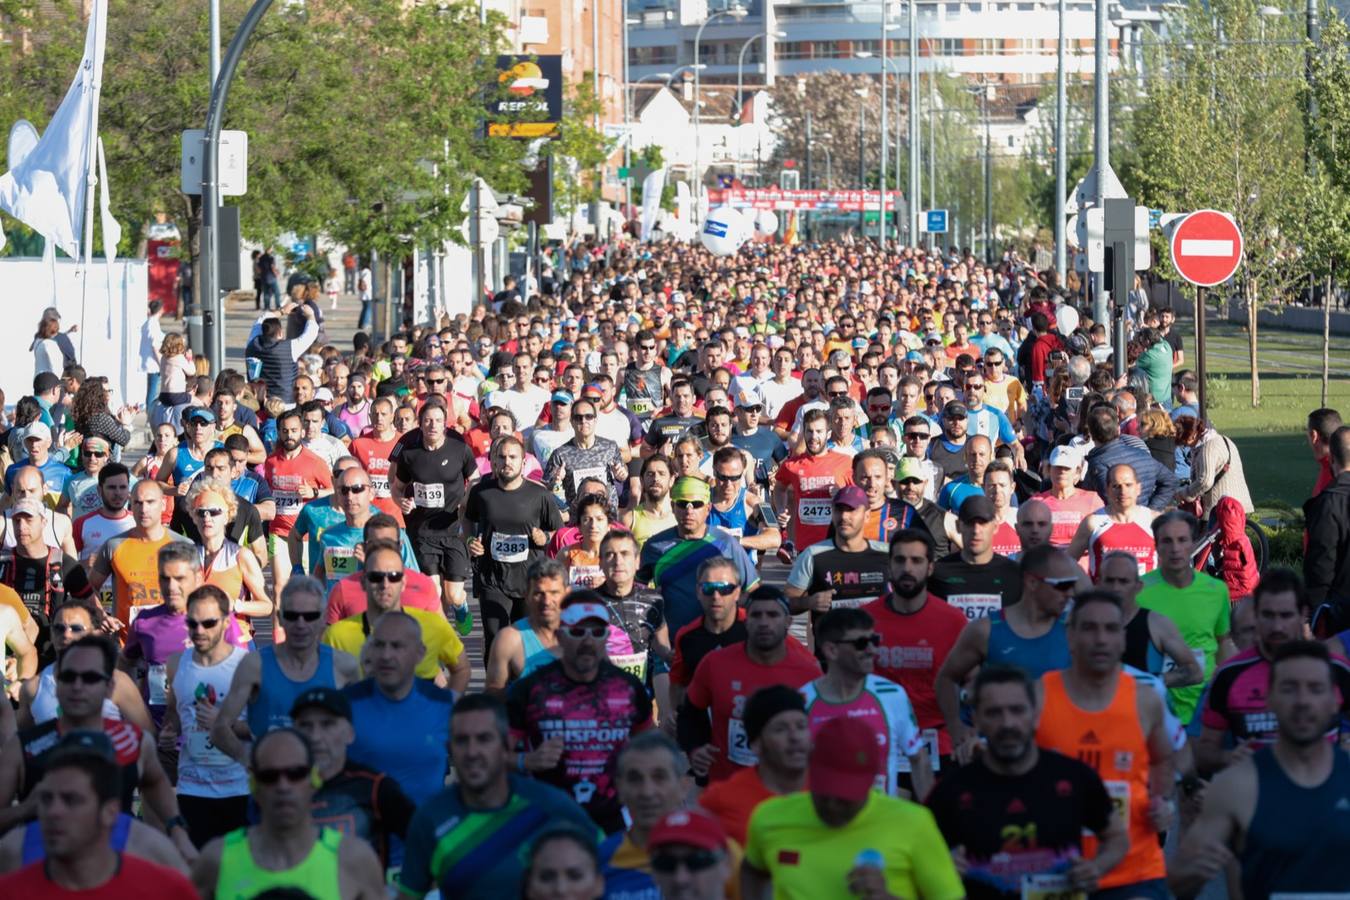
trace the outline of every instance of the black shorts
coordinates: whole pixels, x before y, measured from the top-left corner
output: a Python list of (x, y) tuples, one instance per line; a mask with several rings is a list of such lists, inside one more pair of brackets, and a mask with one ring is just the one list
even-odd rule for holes
[(434, 536), (429, 535), (421, 536), (413, 542), (414, 553), (422, 573), (434, 578), (438, 577), (444, 580), (463, 583), (468, 579), (470, 571), (467, 549), (463, 540), (459, 536), (442, 533)]

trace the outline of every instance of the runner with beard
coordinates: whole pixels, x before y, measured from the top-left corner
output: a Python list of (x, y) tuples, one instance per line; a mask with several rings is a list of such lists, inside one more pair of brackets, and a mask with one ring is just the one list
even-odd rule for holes
[(1202, 814), (1186, 833), (1169, 874), (1169, 887), (1181, 898), (1195, 897), (1204, 886), (1236, 861), (1240, 865), (1242, 896), (1252, 898), (1285, 896), (1334, 897), (1344, 893), (1350, 877), (1350, 754), (1325, 737), (1327, 724), (1336, 717), (1339, 704), (1330, 653), (1322, 643), (1298, 640), (1281, 645), (1271, 661), (1269, 703), (1277, 723), (1277, 741), (1222, 771), (1206, 791)]
[[(1029, 676), (1018, 668), (994, 665), (985, 667), (976, 678), (971, 695), (975, 728), (985, 741), (985, 750), (970, 765), (951, 769), (926, 800), (950, 848), (970, 900), (1013, 900), (1044, 891), (1066, 892), (1094, 890), (1100, 878), (1123, 858), (1129, 845), (1122, 817), (1113, 810), (1111, 799), (1097, 773), (1082, 762), (1037, 746), (1035, 740), (1037, 707), (1034, 686)], [(1083, 831), (1094, 833), (1100, 841), (1096, 857), (1090, 860), (1083, 858)]]
[(558, 635), (561, 657), (511, 686), (506, 699), (512, 739), (521, 753), (519, 767), (541, 781), (567, 791), (605, 833), (613, 833), (624, 826), (613, 777), (616, 755), (632, 735), (652, 727), (652, 704), (642, 683), (606, 659), (606, 644), (612, 622), (608, 608), (594, 591), (574, 591), (563, 604)]
[(394, 517), (403, 526), (403, 513), (398, 504), (393, 501), (390, 485), (391, 453), (400, 436), (394, 427), (395, 404), (392, 398), (386, 396), (377, 398), (369, 404), (370, 428), (351, 442), (350, 451), (370, 476), (373, 494), (371, 502), (382, 511)]
[(908, 695), (936, 773), (950, 758), (952, 744), (943, 719), (934, 688), (936, 676), (966, 624), (965, 615), (928, 590), (928, 580), (932, 573), (934, 552), (932, 536), (923, 531), (913, 529), (898, 531), (892, 537), (888, 548), (890, 589), (883, 597), (861, 607), (873, 618), (881, 642), (876, 651), (875, 674), (901, 685)]
[(637, 332), (633, 343), (635, 358), (624, 371), (621, 394), (624, 406), (645, 424), (662, 404), (665, 386), (670, 380), (670, 370), (657, 364), (657, 337), (650, 329)]
[(747, 700), (759, 689), (776, 683), (798, 688), (822, 674), (819, 665), (806, 648), (789, 634), (791, 619), (787, 598), (779, 594), (753, 594), (746, 607), (746, 641), (713, 651), (703, 658), (695, 671), (676, 722), (681, 746), (690, 754), (691, 770), (713, 782), (729, 778), (742, 768), (755, 765), (757, 760), (749, 744), (743, 717)]
[(276, 506), (276, 515), (270, 526), (276, 593), (279, 598), (294, 564), (301, 565), (302, 559), (291, 559), (287, 539), (306, 500), (333, 494), (332, 472), (319, 456), (302, 445), (304, 430), (302, 416), (296, 408), (281, 414), (277, 419), (277, 443), (275, 452), (266, 459), (263, 470), (264, 479), (271, 489)]
[(805, 445), (802, 452), (790, 457), (780, 465), (775, 475), (772, 506), (778, 510), (778, 527), (788, 530), (782, 546), (789, 556), (797, 549), (809, 547), (826, 539), (831, 521), (832, 509), (831, 498), (839, 488), (852, 484), (852, 461), (850, 456), (827, 449), (828, 421), (824, 410), (812, 409), (803, 416), (802, 430)]
[(444, 600), (452, 607), (456, 631), (466, 636), (472, 629), (472, 617), (465, 595), (464, 583), (469, 574), (468, 555), (458, 524), (465, 498), (465, 485), (477, 472), (473, 455), (459, 434), (447, 429), (445, 408), (437, 403), (429, 402), (422, 408), (419, 418), (420, 432), (405, 437), (392, 460), (391, 495), (406, 517), (406, 526), (422, 573), (441, 579)]
[(670, 460), (658, 453), (644, 458), (640, 464), (639, 477), (641, 488), (640, 498), (636, 506), (622, 512), (622, 522), (637, 542), (640, 550), (648, 538), (655, 534), (675, 527), (675, 517), (669, 494), (673, 481)]
[(492, 475), (480, 481), (470, 489), (465, 507), (464, 525), (475, 576), (474, 592), (478, 599), (484, 638), (484, 659), (490, 659), (492, 645), (501, 629), (526, 616), (526, 574), (530, 565), (541, 557), (552, 533), (562, 526), (562, 520), (552, 494), (537, 482), (526, 481), (523, 476), (524, 448), (518, 438), (508, 435), (497, 439), (492, 449)]

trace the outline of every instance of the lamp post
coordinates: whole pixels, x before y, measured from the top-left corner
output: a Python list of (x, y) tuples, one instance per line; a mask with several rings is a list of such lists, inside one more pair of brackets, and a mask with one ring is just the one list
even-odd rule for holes
[(693, 105), (695, 150), (694, 155), (694, 217), (696, 222), (700, 221), (698, 209), (703, 186), (702, 170), (700, 163), (700, 91), (701, 83), (700, 72), (704, 66), (700, 60), (700, 49), (702, 34), (707, 25), (720, 18), (743, 19), (747, 14), (747, 10), (739, 5), (728, 9), (716, 12), (706, 18), (700, 25), (696, 33), (694, 44), (694, 101)]
[[(624, 123), (627, 130), (627, 137), (625, 149), (625, 166), (629, 171), (629, 176), (625, 179), (626, 201), (631, 215), (633, 204), (633, 188), (631, 172), (633, 141), (633, 127), (632, 116), (635, 110), (634, 87), (647, 79), (670, 81), (671, 73), (660, 72), (642, 76), (630, 84), (625, 78), (624, 103)], [(627, 69), (627, 62), (625, 57), (625, 72)]]
[(908, 199), (910, 243), (917, 245), (919, 225), (918, 196), (919, 192), (919, 152), (918, 91), (917, 26), (917, 0), (909, 0), (908, 5), (909, 116), (910, 164)]
[[(858, 143), (859, 165), (858, 171), (860, 192), (865, 198), (865, 111), (866, 105), (865, 101), (869, 93), (865, 87), (855, 89), (855, 93), (860, 97), (858, 128)], [(860, 237), (865, 237), (865, 204), (861, 204), (858, 214), (859, 232)]]
[[(753, 42), (766, 37), (766, 33), (761, 33), (752, 36), (744, 42), (738, 54), (737, 71), (737, 82), (735, 99), (737, 116), (736, 123), (736, 157), (738, 164), (742, 158), (740, 128), (744, 120), (743, 71), (746, 51)], [(773, 32), (773, 36), (780, 39), (786, 37), (786, 32), (779, 30)], [(759, 167), (757, 158), (756, 162), (757, 176)]]
[(1058, 28), (1057, 37), (1056, 99), (1055, 118), (1055, 181), (1056, 185), (1054, 233), (1055, 249), (1055, 267), (1061, 291), (1066, 284), (1067, 270), (1066, 222), (1067, 160), (1066, 148), (1067, 132), (1066, 55), (1066, 42), (1065, 25), (1067, 0), (1058, 0), (1057, 7)]
[[(832, 152), (828, 142), (832, 140), (834, 136), (832, 133), (826, 132), (815, 136), (821, 141), (819, 149), (823, 150), (826, 156), (825, 190), (832, 189)], [(813, 183), (811, 187), (816, 187)]]

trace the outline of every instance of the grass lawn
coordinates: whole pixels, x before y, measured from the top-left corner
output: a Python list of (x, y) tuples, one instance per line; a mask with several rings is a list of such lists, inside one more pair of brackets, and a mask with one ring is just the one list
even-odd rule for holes
[[(1258, 332), (1258, 353), (1261, 399), (1260, 408), (1253, 408), (1250, 401), (1251, 383), (1246, 331), (1243, 327), (1209, 319), (1206, 337), (1208, 386), (1207, 402), (1211, 420), (1239, 446), (1254, 502), (1263, 509), (1289, 506), (1298, 509), (1307, 497), (1316, 478), (1316, 469), (1303, 434), (1307, 413), (1321, 406), (1321, 335), (1266, 329)], [(1331, 373), (1327, 405), (1350, 414), (1350, 337), (1331, 336)], [(1187, 367), (1193, 368), (1196, 360), (1192, 324), (1188, 319), (1176, 322), (1184, 338)]]

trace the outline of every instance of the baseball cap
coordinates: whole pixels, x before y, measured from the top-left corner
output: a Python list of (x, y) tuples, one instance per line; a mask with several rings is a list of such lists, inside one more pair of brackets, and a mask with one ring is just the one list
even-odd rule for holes
[(701, 478), (686, 475), (677, 478), (671, 490), (670, 494), (672, 502), (681, 501), (695, 501), (710, 502), (711, 490), (708, 482)]
[(53, 754), (64, 751), (82, 751), (92, 753), (111, 761), (115, 759), (115, 751), (110, 737), (104, 731), (84, 730), (75, 730), (62, 735), (53, 748)]
[(213, 423), (217, 420), (213, 411), (205, 407), (192, 407), (184, 415), (184, 421), (200, 420)]
[(894, 473), (893, 480), (901, 482), (911, 479), (925, 481), (929, 478), (920, 460), (913, 457), (903, 457), (899, 460)]
[(763, 399), (759, 389), (746, 389), (738, 392), (735, 397), (737, 407), (763, 406)]
[(562, 326), (564, 328), (579, 328), (579, 323), (576, 318), (569, 318), (563, 321)]
[(21, 436), (23, 443), (33, 438), (40, 438), (51, 442), (52, 437), (50, 428), (44, 423), (40, 421), (34, 421), (21, 431)]
[(942, 343), (943, 339), (941, 333), (934, 331), (930, 331), (925, 337), (925, 343), (934, 343), (932, 342)]
[(924, 362), (925, 360), (923, 354), (917, 350), (909, 350), (905, 356), (905, 360), (909, 362)]
[(316, 399), (322, 402), (332, 402), (334, 398), (331, 390), (326, 387), (319, 387), (315, 393), (315, 399)]
[(573, 403), (573, 397), (568, 391), (560, 390), (553, 393), (551, 397), (551, 402), (558, 404), (569, 405)]
[(863, 802), (874, 787), (881, 763), (875, 732), (859, 719), (839, 717), (825, 723), (815, 737), (808, 770), (808, 782), (811, 793), (853, 802)]
[(593, 398), (597, 399), (603, 397), (603, 389), (597, 384), (588, 384), (583, 387), (581, 394), (583, 398)]
[(1081, 462), (1079, 455), (1071, 448), (1066, 445), (1058, 445), (1051, 451), (1048, 462), (1050, 466), (1057, 466), (1069, 468), (1077, 468)]
[(968, 414), (967, 406), (959, 401), (949, 401), (944, 407), (941, 415), (946, 418), (967, 418)]
[(662, 818), (651, 830), (648, 837), (648, 846), (650, 850), (669, 845), (683, 845), (705, 850), (714, 851), (726, 849), (728, 840), (725, 830), (717, 819), (701, 809), (683, 809), (671, 812)]
[(296, 698), (291, 707), (290, 714), (293, 719), (297, 717), (302, 710), (309, 708), (319, 708), (350, 721), (352, 717), (352, 711), (349, 698), (341, 691), (334, 688), (324, 687), (315, 687), (305, 691)]
[(832, 500), (833, 506), (842, 506), (849, 509), (865, 508), (867, 504), (866, 493), (859, 487), (855, 485), (849, 485), (836, 492)]
[(588, 620), (595, 619), (608, 623), (611, 621), (609, 611), (605, 604), (592, 592), (587, 592), (579, 598), (565, 602), (561, 610), (560, 623), (566, 626), (578, 625)]
[(995, 511), (991, 501), (982, 493), (967, 496), (959, 505), (959, 519), (964, 522), (977, 520), (994, 521), (996, 517)]
[(43, 517), (45, 513), (44, 507), (38, 499), (29, 497), (21, 499), (15, 502), (11, 507), (11, 516), (27, 515), (39, 518)]

